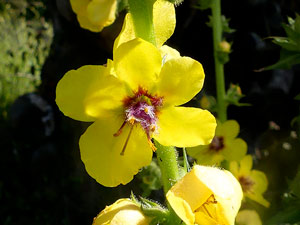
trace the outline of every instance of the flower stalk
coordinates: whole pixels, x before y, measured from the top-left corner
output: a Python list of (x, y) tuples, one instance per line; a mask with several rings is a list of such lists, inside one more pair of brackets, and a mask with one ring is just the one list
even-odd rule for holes
[(131, 13), (134, 26), (135, 30), (136, 36), (141, 38), (155, 45), (156, 45), (154, 28), (153, 21), (153, 5), (156, 0), (128, 0), (130, 13)]
[(225, 99), (225, 86), (224, 69), (224, 65), (220, 60), (218, 56), (219, 54), (219, 44), (221, 43), (222, 39), (222, 30), (221, 9), (221, 0), (214, 0), (214, 1), (211, 7), (212, 11), (212, 18), (213, 40), (214, 51), (215, 71), (216, 76), (217, 96), (217, 100), (218, 104), (217, 109), (218, 117), (221, 122), (225, 122), (227, 119), (227, 109)]
[[(155, 45), (156, 47), (155, 35), (153, 21), (153, 5), (156, 0), (143, 1), (145, 0), (128, 0), (129, 5), (129, 9), (132, 16), (136, 36), (141, 38)], [(173, 147), (167, 147), (160, 144), (159, 142), (155, 141), (156, 151), (158, 160), (162, 175), (162, 180), (164, 191), (166, 194), (170, 188), (176, 183), (179, 178), (179, 174), (176, 149)], [(166, 224), (179, 224), (181, 220), (180, 219), (173, 210), (171, 206), (168, 204), (169, 211), (170, 213), (167, 219)]]

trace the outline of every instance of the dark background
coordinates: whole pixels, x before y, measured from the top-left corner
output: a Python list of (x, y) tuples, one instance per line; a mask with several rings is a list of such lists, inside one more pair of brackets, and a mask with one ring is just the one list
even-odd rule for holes
[[(114, 188), (105, 188), (88, 176), (80, 159), (78, 144), (78, 139), (89, 124), (83, 123), (64, 117), (55, 104), (55, 87), (60, 78), (70, 69), (76, 69), (83, 65), (92, 64), (104, 64), (107, 58), (112, 58), (112, 47), (114, 39), (121, 29), (124, 13), (121, 13), (113, 25), (104, 29), (101, 33), (93, 33), (80, 28), (67, 0), (45, 0), (42, 16), (53, 24), (54, 36), (49, 55), (44, 63), (41, 74), (42, 83), (34, 94), (27, 94), (19, 97), (10, 107), (7, 121), (1, 121), (0, 132), (1, 147), (0, 167), (1, 171), (0, 184), (0, 224), (8, 225), (15, 224), (66, 224), (91, 224), (93, 217), (106, 206), (121, 197), (129, 197), (131, 189), (137, 194), (141, 193), (139, 186), (140, 180), (136, 179), (126, 186), (121, 186)], [(280, 209), (280, 203), (283, 191), (287, 188), (287, 179), (294, 178), (299, 161), (299, 140), (291, 138), (291, 122), (299, 113), (299, 103), (294, 98), (300, 91), (300, 82), (299, 65), (289, 70), (276, 70), (260, 72), (253, 71), (278, 62), (280, 49), (267, 38), (271, 36), (285, 36), (281, 23), (287, 23), (287, 16), (295, 18), (295, 13), (300, 11), (299, 0), (246, 0), (242, 1), (222, 0), (222, 12), (230, 21), (230, 25), (236, 32), (224, 35), (228, 41), (233, 43), (229, 63), (225, 65), (226, 87), (231, 83), (239, 84), (245, 97), (240, 102), (252, 104), (248, 107), (229, 106), (228, 119), (236, 119), (241, 125), (241, 136), (248, 142), (249, 152), (256, 155), (256, 166), (267, 174), (269, 181), (269, 189), (265, 196), (273, 204), (269, 210), (260, 208), (262, 217), (267, 218)], [(182, 55), (190, 56), (203, 64), (206, 74), (204, 89), (190, 104), (199, 105), (199, 99), (203, 93), (215, 96), (215, 85), (211, 29), (207, 26), (209, 10), (201, 11), (191, 7), (193, 2), (187, 0), (176, 8), (177, 22), (175, 33), (166, 43), (179, 50)], [(280, 130), (269, 129), (269, 121), (273, 121), (279, 126)], [(159, 201), (163, 194), (158, 191), (149, 196)], [(287, 141), (293, 147), (288, 151), (281, 146)], [(10, 1), (0, 0), (2, 5)], [(47, 105), (46, 109), (41, 106), (42, 102)], [(34, 104), (32, 99), (38, 99)]]

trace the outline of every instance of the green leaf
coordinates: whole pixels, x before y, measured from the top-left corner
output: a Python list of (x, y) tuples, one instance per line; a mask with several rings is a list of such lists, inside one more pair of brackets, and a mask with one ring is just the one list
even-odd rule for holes
[(278, 213), (266, 222), (265, 225), (269, 225), (292, 224), (300, 223), (300, 215), (299, 211), (300, 207), (300, 203), (298, 202), (293, 205), (283, 209), (278, 212), (280, 213)]
[(284, 50), (281, 51), (280, 59), (278, 62), (270, 66), (264, 68), (264, 70), (282, 69), (290, 69), (292, 66), (300, 63), (300, 53), (295, 53), (290, 51)]

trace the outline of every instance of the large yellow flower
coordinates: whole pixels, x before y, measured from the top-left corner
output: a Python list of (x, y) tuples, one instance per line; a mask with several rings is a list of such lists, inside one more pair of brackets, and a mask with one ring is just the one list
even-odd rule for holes
[(244, 197), (246, 197), (261, 204), (266, 207), (269, 207), (270, 203), (261, 195), (267, 190), (268, 182), (266, 175), (262, 172), (257, 170), (252, 170), (253, 161), (251, 155), (246, 155), (239, 163), (235, 161), (230, 162), (230, 170), (239, 181), (242, 187), (244, 193)]
[(81, 157), (89, 174), (104, 186), (115, 186), (128, 183), (138, 171), (142, 167), (150, 164), (152, 157), (152, 152), (155, 148), (151, 141), (152, 137), (162, 144), (167, 146), (188, 147), (209, 144), (214, 135), (216, 124), (215, 119), (208, 111), (189, 107), (179, 107), (191, 99), (201, 90), (204, 79), (204, 71), (200, 63), (188, 57), (180, 57), (171, 59), (165, 62), (162, 58), (160, 52), (154, 45), (138, 38), (120, 45), (115, 52), (113, 62), (109, 61), (108, 66), (84, 66), (78, 69), (67, 72), (57, 85), (56, 102), (60, 109), (65, 115), (77, 120), (94, 122), (80, 138)]
[(239, 183), (229, 171), (223, 170), (217, 168), (195, 165), (193, 169), (188, 173), (169, 190), (166, 197), (168, 201), (178, 216), (188, 225), (198, 224), (201, 225), (234, 225), (235, 218), (240, 207), (243, 195), (241, 187)]
[(105, 27), (110, 25), (114, 22), (117, 6), (117, 0), (70, 0), (71, 6), (73, 11), (76, 13), (77, 17), (79, 23), (82, 28), (87, 29), (94, 32), (99, 32)]
[(221, 161), (226, 160), (230, 161), (235, 160), (239, 161), (246, 154), (247, 148), (247, 143), (240, 138), (236, 138), (240, 130), (239, 125), (235, 120), (229, 120), (223, 123), (218, 123), (216, 130), (216, 133), (214, 138), (210, 144), (205, 146), (199, 146), (191, 148), (188, 148), (188, 154), (197, 160), (197, 164), (208, 165), (218, 165)]
[(149, 225), (151, 220), (142, 213), (139, 206), (138, 206), (129, 199), (119, 199), (113, 204), (109, 206), (108, 206), (102, 211), (94, 218), (93, 225), (101, 225), (105, 224), (116, 225)]

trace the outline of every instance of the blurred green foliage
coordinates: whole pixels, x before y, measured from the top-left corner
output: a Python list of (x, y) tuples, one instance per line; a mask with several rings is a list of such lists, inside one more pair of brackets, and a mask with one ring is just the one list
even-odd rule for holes
[(289, 17), (288, 20), (289, 24), (282, 24), (283, 27), (287, 35), (287, 37), (271, 37), (273, 38), (273, 42), (281, 47), (280, 58), (278, 62), (273, 65), (269, 66), (265, 68), (266, 70), (279, 69), (290, 69), (292, 66), (300, 63), (300, 16), (298, 15), (297, 14), (295, 20)]
[(7, 111), (12, 102), (19, 96), (25, 93), (34, 91), (37, 86), (40, 82), (40, 75), (43, 63), (48, 55), (53, 36), (53, 30), (51, 24), (43, 17), (45, 6), (41, 1), (19, 1), (0, 2), (0, 50), (0, 120), (6, 119), (7, 115)]

